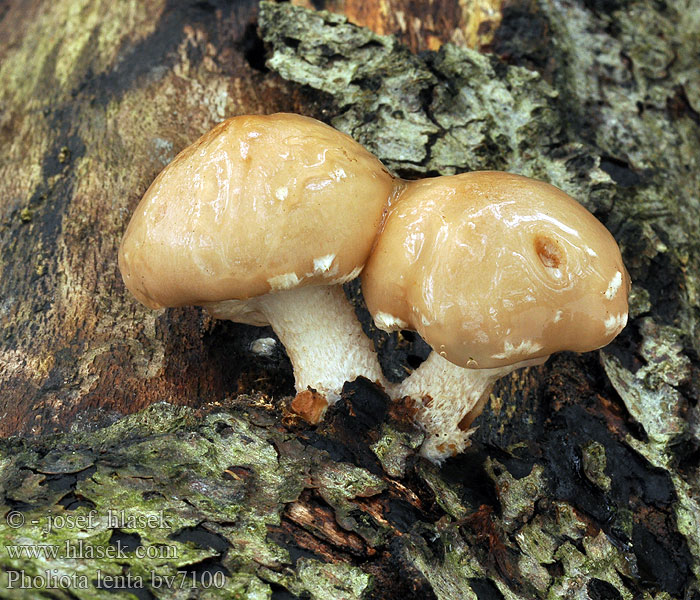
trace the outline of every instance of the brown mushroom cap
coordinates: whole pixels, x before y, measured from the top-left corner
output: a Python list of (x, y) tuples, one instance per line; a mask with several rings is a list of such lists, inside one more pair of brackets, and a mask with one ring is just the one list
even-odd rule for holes
[(455, 176), (426, 179), (409, 184), (392, 207), (372, 255), (362, 275), (363, 294), (377, 325), (385, 329), (414, 328), (441, 355), (461, 367), (494, 368), (546, 356), (559, 350), (588, 351), (607, 345), (625, 325), (630, 281), (615, 240), (602, 224), (577, 202), (554, 186), (512, 174), (496, 172), (473, 172)]
[(126, 286), (142, 302), (152, 308), (217, 302), (230, 299), (244, 299), (299, 285), (326, 283), (355, 277), (367, 259), (393, 187), (393, 180), (380, 162), (353, 139), (314, 119), (292, 114), (281, 113), (267, 116), (239, 116), (223, 122), (179, 154), (156, 178), (136, 209), (119, 249), (119, 264)]

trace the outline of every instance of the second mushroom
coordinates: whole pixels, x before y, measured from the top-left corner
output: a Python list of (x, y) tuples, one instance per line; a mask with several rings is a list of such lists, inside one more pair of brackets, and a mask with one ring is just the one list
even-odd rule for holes
[(585, 352), (607, 345), (626, 324), (630, 281), (615, 240), (605, 227), (581, 205), (555, 186), (513, 174), (498, 172), (473, 172), (460, 175), (431, 178), (408, 184), (394, 203), (362, 277), (363, 295), (378, 328), (388, 331), (412, 328), (435, 350), (405, 381), (388, 389), (393, 397), (408, 396), (416, 400), (416, 420), (429, 434), (421, 453), (436, 462), (463, 450), (468, 443), (472, 421), (480, 414), (494, 381), (518, 368), (542, 363), (554, 352), (566, 350)]

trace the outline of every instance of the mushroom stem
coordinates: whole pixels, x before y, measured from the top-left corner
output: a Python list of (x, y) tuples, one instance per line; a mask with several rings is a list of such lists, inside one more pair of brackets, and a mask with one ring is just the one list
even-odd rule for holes
[[(264, 316), (258, 322), (269, 323), (285, 348), (292, 364), (294, 371), (296, 391), (300, 393), (310, 388), (324, 395), (330, 405), (339, 399), (344, 383), (360, 376), (385, 385), (378, 359), (371, 342), (364, 334), (352, 307), (340, 285), (326, 286), (315, 286), (311, 285), (268, 294), (245, 301), (245, 311)], [(243, 303), (239, 301), (230, 301), (207, 306), (217, 318), (230, 318), (237, 321), (253, 322), (257, 319), (242, 319), (240, 312)]]
[(414, 419), (428, 434), (421, 450), (421, 455), (438, 464), (448, 457), (462, 452), (469, 444), (469, 439), (475, 428), (470, 427), (473, 421), (482, 411), (495, 381), (518, 368), (542, 364), (547, 357), (524, 361), (511, 365), (490, 369), (472, 369), (461, 367), (447, 360), (434, 351), (411, 375), (398, 384), (389, 385), (389, 393), (394, 398), (410, 397), (415, 400), (417, 411)]

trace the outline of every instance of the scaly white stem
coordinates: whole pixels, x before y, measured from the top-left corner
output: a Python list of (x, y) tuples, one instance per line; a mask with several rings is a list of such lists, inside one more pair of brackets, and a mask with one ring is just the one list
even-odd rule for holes
[(330, 405), (338, 400), (344, 383), (362, 376), (385, 386), (385, 381), (372, 343), (364, 334), (352, 306), (346, 297), (340, 285), (327, 286), (306, 286), (294, 289), (278, 291), (244, 301), (227, 301), (209, 304), (205, 307), (216, 317), (260, 325), (269, 323), (286, 349), (294, 370), (297, 393), (311, 388), (324, 395)]
[(469, 439), (474, 430), (470, 426), (473, 420), (481, 413), (495, 381), (516, 369), (543, 363), (547, 358), (541, 358), (492, 369), (470, 369), (457, 366), (441, 356), (436, 352), (432, 352), (427, 359), (408, 377), (398, 384), (390, 385), (388, 391), (393, 398), (410, 397), (414, 399), (417, 410), (415, 420), (428, 434), (421, 450), (421, 454), (432, 461), (439, 464), (446, 458), (462, 452), (469, 444)]

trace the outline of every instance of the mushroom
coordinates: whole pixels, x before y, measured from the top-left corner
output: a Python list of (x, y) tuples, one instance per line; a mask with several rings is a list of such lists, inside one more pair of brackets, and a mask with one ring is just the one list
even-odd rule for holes
[(495, 381), (515, 369), (542, 363), (554, 352), (566, 350), (584, 352), (607, 345), (626, 325), (630, 281), (614, 237), (585, 208), (556, 187), (513, 174), (497, 172), (475, 172), (410, 182), (394, 202), (361, 279), (364, 297), (377, 326), (384, 330), (415, 329), (435, 351), (402, 383), (390, 387), (391, 396), (417, 399), (416, 421), (429, 433), (421, 453), (436, 462), (463, 450), (468, 443), (471, 423), (480, 412)]
[(126, 287), (149, 308), (202, 305), (213, 317), (261, 326), (270, 324), (286, 349), (294, 368), (296, 388), (300, 393), (311, 387), (332, 402), (338, 399), (343, 384), (361, 375), (382, 382), (382, 375), (371, 343), (364, 335), (340, 284), (358, 276), (368, 257), (394, 189), (394, 180), (380, 162), (353, 139), (318, 121), (300, 115), (279, 113), (267, 116), (238, 116), (223, 122), (179, 154), (156, 178), (137, 206), (119, 249), (119, 265)]

